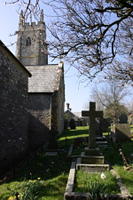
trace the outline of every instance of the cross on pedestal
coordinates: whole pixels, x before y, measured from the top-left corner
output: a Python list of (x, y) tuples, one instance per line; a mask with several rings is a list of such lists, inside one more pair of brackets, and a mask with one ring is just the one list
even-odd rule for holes
[(95, 102), (90, 102), (90, 111), (82, 111), (82, 116), (88, 116), (90, 119), (90, 123), (89, 128), (90, 132), (89, 137), (89, 148), (94, 149), (96, 145), (95, 136), (95, 118), (98, 117), (103, 117), (103, 111), (96, 111), (95, 108)]

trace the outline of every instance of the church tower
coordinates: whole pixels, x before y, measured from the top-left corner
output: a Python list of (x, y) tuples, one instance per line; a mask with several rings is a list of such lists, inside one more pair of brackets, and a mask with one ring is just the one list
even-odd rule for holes
[(47, 65), (48, 63), (47, 45), (46, 40), (46, 26), (45, 26), (43, 10), (41, 10), (40, 19), (38, 23), (32, 22), (30, 23), (32, 24), (26, 23), (24, 22), (23, 11), (21, 11), (21, 13), (19, 17), (19, 28), (17, 42), (16, 53), (16, 57), (21, 61), (24, 66), (32, 66)]

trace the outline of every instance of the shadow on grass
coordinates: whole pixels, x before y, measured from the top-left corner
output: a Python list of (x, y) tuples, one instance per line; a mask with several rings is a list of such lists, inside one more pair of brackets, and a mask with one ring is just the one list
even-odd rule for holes
[[(68, 175), (70, 168), (71, 162), (67, 162), (67, 156), (70, 146), (73, 142), (76, 137), (88, 137), (88, 127), (77, 127), (76, 130), (71, 130), (69, 129), (64, 131), (63, 134), (58, 137), (58, 143), (60, 150), (57, 155), (58, 156), (51, 157), (53, 156), (46, 156), (45, 153), (45, 149), (41, 152), (37, 152), (36, 156), (35, 157), (32, 161), (30, 161), (29, 165), (25, 167), (18, 173), (16, 178), (12, 179), (10, 179), (7, 183), (11, 184), (13, 182), (17, 181), (18, 187), (18, 189), (20, 184), (25, 180), (30, 180), (30, 179), (34, 180), (40, 177), (44, 185), (43, 185), (41, 190), (40, 191), (40, 195), (45, 197), (46, 196), (47, 196), (46, 200), (50, 199), (52, 197), (53, 200), (55, 195), (59, 197), (55, 199), (59, 199), (58, 200), (62, 199), (64, 192), (67, 180)], [(119, 151), (114, 149), (113, 148), (111, 144), (109, 144), (109, 147), (105, 149), (103, 148), (100, 150), (102, 151), (105, 158), (112, 166), (114, 165), (123, 166), (123, 161), (120, 155), (119, 156)], [(123, 143), (122, 146), (123, 151), (124, 149), (124, 154), (128, 157), (132, 152), (132, 148), (133, 142), (129, 142), (127, 143)], [(2, 188), (1, 187), (0, 185), (0, 191)], [(66, 143), (66, 139), (67, 137), (67, 141)]]
[[(89, 128), (86, 126), (84, 127), (78, 127), (75, 129), (68, 129), (64, 131), (62, 135), (58, 138), (58, 142), (61, 147), (62, 145), (62, 144), (64, 145), (65, 144), (69, 146), (72, 144), (75, 139), (75, 138), (79, 137), (83, 137), (88, 138), (89, 133), (88, 132)], [(63, 143), (64, 142), (64, 144)]]
[[(70, 129), (64, 131), (60, 136), (57, 141), (58, 141), (59, 148), (60, 150), (57, 155), (58, 156), (46, 156), (45, 153), (45, 149), (41, 152), (37, 152), (35, 158), (31, 161), (30, 161), (29, 165), (25, 166), (19, 173), (18, 171), (16, 178), (11, 179), (7, 182), (17, 181), (15, 180), (22, 182), (20, 181), (32, 179), (36, 179), (39, 177), (44, 180), (48, 180), (56, 177), (62, 174), (63, 173), (68, 174), (68, 171), (69, 173), (71, 163), (67, 161), (67, 156), (70, 146), (73, 142), (75, 138), (79, 137), (83, 137), (88, 136), (88, 127), (79, 127), (74, 130), (70, 130)], [(67, 141), (66, 143), (66, 139), (67, 137)]]

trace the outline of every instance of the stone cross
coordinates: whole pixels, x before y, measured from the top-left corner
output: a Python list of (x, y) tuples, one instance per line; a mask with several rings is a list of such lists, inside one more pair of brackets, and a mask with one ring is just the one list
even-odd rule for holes
[(82, 111), (82, 116), (88, 116), (90, 119), (90, 123), (89, 130), (90, 128), (89, 141), (89, 148), (94, 149), (95, 149), (96, 144), (95, 139), (95, 118), (98, 117), (103, 117), (103, 111), (96, 111), (95, 108), (95, 102), (90, 102), (90, 111)]

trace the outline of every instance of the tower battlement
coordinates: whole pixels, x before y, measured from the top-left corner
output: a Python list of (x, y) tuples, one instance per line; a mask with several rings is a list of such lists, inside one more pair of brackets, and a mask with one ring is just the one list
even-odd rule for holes
[(46, 26), (45, 26), (43, 10), (41, 10), (40, 19), (37, 23), (35, 22), (30, 22), (32, 23), (26, 22), (24, 20), (23, 11), (21, 11), (19, 18), (19, 27), (17, 43), (16, 52), (16, 56), (23, 64), (24, 65), (43, 65), (48, 64), (47, 44), (46, 41)]

